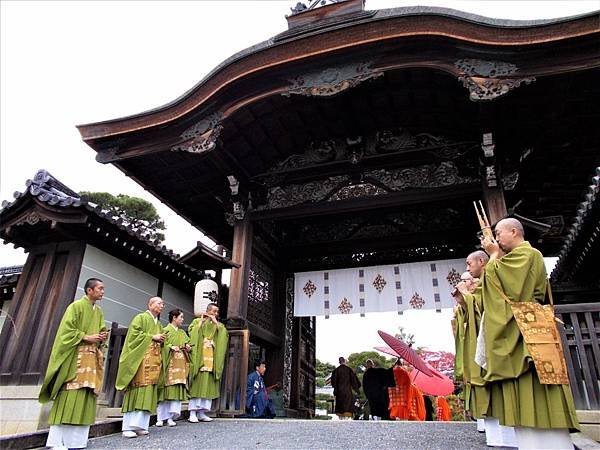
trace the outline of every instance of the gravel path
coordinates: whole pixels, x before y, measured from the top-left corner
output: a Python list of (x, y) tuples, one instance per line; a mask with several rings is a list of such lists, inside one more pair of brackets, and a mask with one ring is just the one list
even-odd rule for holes
[(247, 419), (217, 419), (212, 422), (193, 424), (181, 420), (176, 427), (150, 428), (150, 434), (132, 439), (123, 438), (119, 433), (89, 440), (88, 449), (128, 449), (133, 448), (156, 449), (217, 448), (320, 449), (324, 448), (373, 449), (485, 449), (485, 434), (477, 432), (475, 423), (429, 422), (333, 421), (281, 419), (265, 420)]

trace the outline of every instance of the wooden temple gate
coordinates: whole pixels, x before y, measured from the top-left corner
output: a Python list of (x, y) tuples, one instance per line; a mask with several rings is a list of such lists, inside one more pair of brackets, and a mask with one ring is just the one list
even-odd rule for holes
[[(84, 141), (97, 152), (98, 162), (114, 164), (225, 248), (239, 267), (232, 270), (228, 297), (220, 306), (232, 336), (220, 412), (227, 415), (243, 411), (243, 388), (250, 357), (265, 357), (268, 366), (266, 384), (282, 383), (289, 414), (311, 415), (314, 401), (315, 319), (293, 317), (292, 279), (294, 272), (464, 257), (477, 246), (472, 200), (483, 199), (492, 223), (509, 214), (525, 222), (527, 238), (548, 257), (560, 252), (592, 168), (598, 167), (600, 142), (599, 27), (596, 15), (517, 24), (434, 8), (417, 8), (365, 11), (362, 0), (348, 0), (317, 8), (297, 9), (288, 18), (289, 29), (228, 59), (189, 92), (170, 104), (135, 116), (78, 126)], [(574, 303), (582, 299), (558, 296), (557, 302)], [(596, 341), (590, 336), (592, 352)]]

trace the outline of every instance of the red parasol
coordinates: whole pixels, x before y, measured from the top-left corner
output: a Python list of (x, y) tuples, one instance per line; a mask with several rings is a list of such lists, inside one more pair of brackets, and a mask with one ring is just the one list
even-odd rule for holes
[(378, 332), (380, 336), (391, 348), (396, 354), (396, 356), (400, 357), (411, 365), (416, 369), (427, 375), (434, 376), (436, 375), (434, 373), (418, 355), (414, 349), (409, 345), (393, 336), (379, 330)]
[(453, 380), (439, 372), (431, 366), (427, 365), (430, 370), (432, 371), (434, 376), (428, 376), (419, 370), (414, 370), (409, 373), (410, 378), (413, 384), (414, 384), (418, 387), (426, 394), (438, 396), (443, 396), (450, 395), (454, 390), (454, 384)]
[(392, 356), (399, 358), (400, 356), (392, 349), (388, 346), (375, 346), (374, 349), (380, 352), (385, 353)]

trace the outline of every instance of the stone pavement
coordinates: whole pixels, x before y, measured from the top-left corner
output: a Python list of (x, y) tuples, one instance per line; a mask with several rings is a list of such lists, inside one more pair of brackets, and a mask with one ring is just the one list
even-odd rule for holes
[(457, 422), (412, 422), (336, 421), (281, 419), (266, 420), (254, 419), (217, 419), (212, 422), (193, 424), (179, 420), (176, 427), (150, 428), (150, 435), (127, 439), (118, 434), (90, 439), (88, 449), (127, 449), (136, 448), (151, 449), (224, 448), (239, 449), (243, 448), (294, 449), (341, 448), (356, 449), (461, 449), (486, 449), (484, 433), (477, 433), (475, 423)]

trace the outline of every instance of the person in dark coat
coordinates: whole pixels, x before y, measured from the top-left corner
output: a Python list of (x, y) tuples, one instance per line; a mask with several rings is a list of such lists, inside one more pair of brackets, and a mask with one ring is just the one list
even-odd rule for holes
[(388, 387), (395, 384), (388, 369), (380, 368), (376, 368), (371, 358), (365, 362), (366, 370), (363, 376), (363, 389), (368, 401), (370, 409), (370, 413), (374, 420), (390, 420), (388, 406), (389, 402)]
[(425, 395), (424, 397), (426, 413), (426, 417), (425, 420), (428, 421), (433, 421), (433, 413), (434, 409), (433, 408), (433, 404), (430, 396)]
[(352, 369), (347, 366), (345, 358), (339, 357), (339, 366), (332, 372), (331, 381), (331, 385), (334, 389), (335, 405), (335, 413), (342, 419), (351, 420), (353, 416), (355, 399), (354, 398), (353, 391), (357, 392), (361, 386), (360, 382)]
[(264, 383), (263, 376), (266, 370), (266, 364), (262, 361), (257, 361), (255, 365), (255, 371), (248, 375), (247, 379), (246, 402), (246, 409), (247, 417), (256, 418), (275, 418), (275, 408), (272, 401), (268, 396), (267, 390)]

